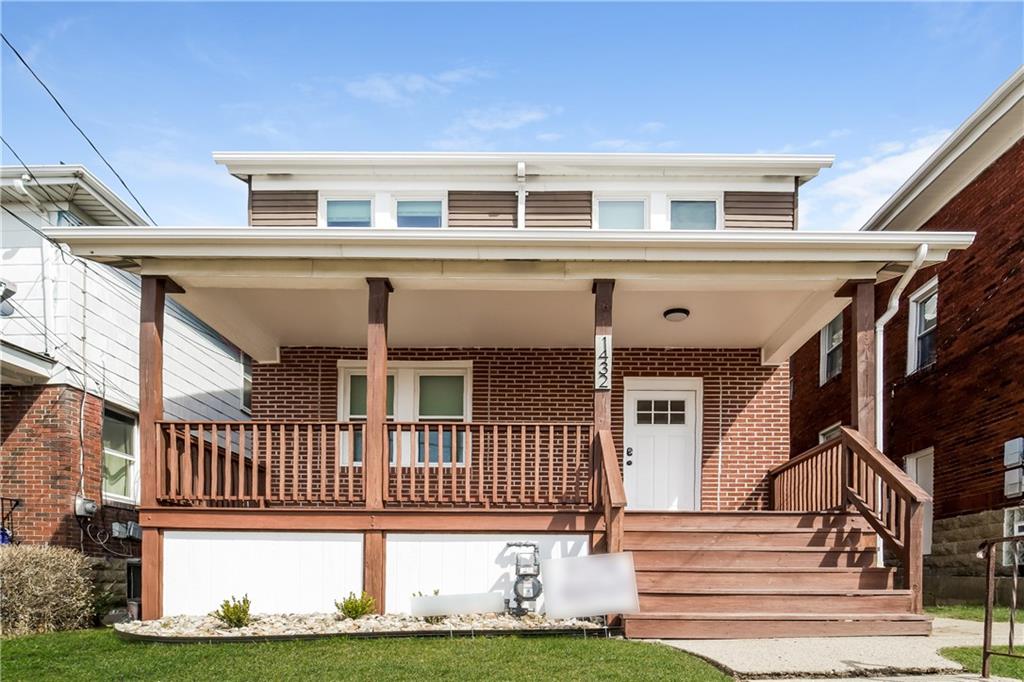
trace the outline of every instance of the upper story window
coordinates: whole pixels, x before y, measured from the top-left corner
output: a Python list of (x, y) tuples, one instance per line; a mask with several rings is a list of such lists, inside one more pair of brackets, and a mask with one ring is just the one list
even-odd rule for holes
[(818, 440), (819, 444), (827, 442), (841, 435), (841, 422), (838, 422), (820, 431), (818, 435)]
[(326, 223), (328, 227), (370, 227), (372, 220), (372, 202), (368, 199), (347, 200), (326, 200)]
[(252, 409), (252, 358), (243, 352), (241, 355), (242, 375), (241, 409), (247, 413), (251, 413)]
[(820, 343), (820, 371), (819, 384), (824, 384), (841, 373), (843, 361), (843, 315), (841, 312), (821, 330)]
[(672, 200), (670, 204), (670, 230), (715, 230), (717, 226), (717, 202), (712, 200)]
[(136, 418), (110, 409), (105, 409), (103, 419), (102, 437), (103, 447), (102, 476), (102, 489), (104, 498), (122, 502), (133, 503), (137, 501), (138, 477), (136, 454)]
[(936, 357), (938, 282), (937, 278), (934, 278), (910, 296), (910, 308), (907, 373), (909, 374), (928, 366), (935, 362)]
[(641, 230), (646, 229), (646, 201), (642, 199), (597, 199), (597, 227), (601, 229), (624, 230)]
[(443, 202), (439, 200), (398, 200), (396, 204), (397, 227), (424, 228), (438, 228), (443, 226)]

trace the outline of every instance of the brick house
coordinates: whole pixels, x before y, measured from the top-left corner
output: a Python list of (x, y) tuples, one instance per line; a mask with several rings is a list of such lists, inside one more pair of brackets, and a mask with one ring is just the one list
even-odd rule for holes
[[(14, 542), (54, 544), (80, 549), (96, 560), (100, 584), (125, 597), (129, 572), (139, 577), (140, 542), (126, 525), (138, 522), (139, 482), (138, 449), (138, 318), (140, 277), (66, 254), (44, 238), (41, 229), (53, 226), (107, 226), (144, 225), (144, 220), (83, 166), (0, 167), (3, 210), (0, 221), (3, 262), (2, 283), (4, 297), (0, 314), (0, 494), (3, 498), (3, 526)], [(239, 350), (181, 306), (172, 303), (167, 314), (167, 412), (182, 418), (238, 419), (247, 416), (242, 403), (243, 361)], [(76, 514), (76, 497), (96, 502), (96, 513)]]
[[(1004, 463), (1004, 451), (1014, 451), (1024, 432), (1024, 158), (1024, 70), (1018, 71), (957, 130), (864, 226), (864, 231), (954, 231), (968, 226), (978, 234), (972, 249), (952, 255), (947, 262), (920, 269), (907, 284), (896, 314), (886, 326), (883, 450), (934, 495), (934, 507), (928, 511), (925, 534), (926, 591), (929, 599), (981, 601), (984, 594), (984, 562), (975, 556), (981, 540), (1017, 532), (1021, 516), (1020, 464), (1013, 456)], [(794, 455), (829, 436), (834, 425), (850, 422), (849, 391), (853, 349), (847, 337), (852, 321), (849, 308), (792, 356), (791, 450)], [(877, 286), (875, 310), (885, 310), (897, 279)]]
[[(544, 559), (631, 550), (636, 567), (640, 612), (622, 615), (628, 637), (716, 637), (929, 632), (920, 593), (923, 508), (928, 496), (874, 446), (871, 324), (859, 324), (855, 334), (866, 344), (847, 395), (858, 407), (858, 419), (833, 440), (790, 460), (788, 358), (852, 299), (856, 309), (871, 312), (875, 281), (918, 260), (933, 266), (972, 243), (971, 232), (809, 233), (797, 229), (798, 189), (831, 163), (831, 157), (787, 155), (229, 152), (214, 157), (249, 188), (247, 227), (52, 229), (49, 234), (81, 256), (142, 274), (139, 347), (144, 616), (206, 612), (231, 592), (247, 591), (257, 611), (328, 611), (339, 595), (366, 590), (384, 611), (407, 612), (412, 593), (509, 592), (509, 541), (536, 541)], [(253, 358), (251, 419), (182, 419), (166, 415), (163, 317), (169, 296), (198, 315)], [(876, 566), (876, 531), (899, 553), (903, 571)]]

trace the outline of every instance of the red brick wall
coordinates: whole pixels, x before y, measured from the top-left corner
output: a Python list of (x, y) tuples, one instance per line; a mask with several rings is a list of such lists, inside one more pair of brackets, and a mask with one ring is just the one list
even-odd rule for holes
[[(788, 367), (762, 367), (758, 349), (616, 349), (614, 357), (613, 426), (621, 453), (623, 377), (700, 377), (704, 380), (702, 506), (709, 509), (753, 509), (766, 507), (765, 471), (788, 457)], [(547, 420), (590, 421), (593, 413), (591, 349), (523, 349), (435, 348), (431, 349), (389, 349), (389, 359), (430, 361), (472, 360), (472, 415), (475, 420), (543, 421)], [(338, 402), (338, 359), (365, 359), (365, 350), (309, 347), (281, 348), (281, 362), (254, 367), (253, 419), (337, 419)], [(718, 456), (720, 444), (723, 453), (721, 487), (719, 491)]]
[[(18, 387), (5, 385), (0, 393), (0, 438), (0, 496), (22, 500), (14, 516), (15, 535), (21, 542), (54, 544), (83, 549), (91, 555), (101, 556), (109, 553), (91, 540), (78, 524), (73, 513), (79, 478), (80, 444), (84, 442), (85, 458), (85, 495), (101, 503), (102, 445), (102, 400), (86, 393), (84, 408), (84, 441), (81, 440), (80, 422), (83, 392), (72, 387), (60, 385)], [(136, 511), (117, 505), (104, 505), (93, 521), (93, 533), (110, 527), (112, 521), (138, 520)], [(115, 551), (137, 554), (138, 544), (112, 540)]]
[[(978, 232), (975, 243), (968, 251), (954, 253), (946, 263), (919, 272), (908, 285), (899, 314), (886, 326), (886, 418), (885, 431), (886, 453), (900, 463), (905, 455), (933, 446), (935, 450), (935, 511), (937, 519), (1020, 503), (1003, 496), (1002, 443), (1024, 433), (1024, 184), (1024, 141), (1020, 141), (933, 216), (922, 228), (935, 231), (966, 230)], [(848, 371), (832, 386), (817, 389), (818, 338), (804, 345), (791, 360), (795, 388), (792, 409), (793, 454), (813, 444), (811, 434), (840, 418), (848, 422)], [(908, 314), (907, 297), (937, 274), (939, 281), (937, 359), (935, 365), (906, 377)], [(876, 311), (882, 313), (894, 281), (877, 288)]]

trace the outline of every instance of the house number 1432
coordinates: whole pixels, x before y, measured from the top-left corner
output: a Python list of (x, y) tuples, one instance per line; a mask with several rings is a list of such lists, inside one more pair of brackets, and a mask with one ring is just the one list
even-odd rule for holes
[(594, 378), (594, 388), (597, 390), (611, 390), (612, 357), (612, 339), (611, 335), (595, 335)]

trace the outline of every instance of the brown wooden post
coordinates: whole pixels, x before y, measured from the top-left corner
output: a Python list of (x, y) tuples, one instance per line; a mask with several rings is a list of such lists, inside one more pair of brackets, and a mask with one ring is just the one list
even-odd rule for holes
[(873, 444), (877, 444), (875, 429), (875, 411), (876, 399), (881, 399), (875, 395), (875, 308), (874, 285), (873, 281), (858, 281), (853, 284), (852, 316), (853, 346), (854, 365), (851, 386), (851, 425)]
[(904, 542), (904, 574), (905, 588), (911, 591), (913, 613), (923, 613), (923, 541), (924, 503), (911, 500), (907, 503), (906, 524)]
[[(139, 458), (140, 474), (140, 507), (155, 507), (158, 493), (158, 476), (157, 459), (159, 431), (156, 424), (164, 417), (163, 396), (163, 340), (165, 297), (168, 283), (165, 278), (154, 276), (143, 276), (141, 284), (139, 340), (139, 426), (140, 448)], [(162, 537), (159, 529), (145, 528), (143, 532), (142, 551), (142, 618), (148, 620), (162, 616)]]
[(387, 329), (389, 296), (393, 289), (387, 278), (368, 278), (369, 292), (367, 338), (367, 413), (366, 430), (363, 437), (364, 448), (363, 461), (366, 506), (369, 510), (383, 508), (383, 494), (384, 468), (387, 464), (384, 434), (387, 415)]
[(366, 531), (364, 535), (363, 550), (364, 557), (363, 578), (363, 591), (368, 594), (374, 599), (376, 612), (384, 614), (385, 605), (385, 570), (386, 558), (385, 554), (386, 542), (386, 535), (381, 531)]
[[(594, 280), (592, 291), (595, 297), (594, 333), (595, 337), (612, 335), (612, 302), (615, 280), (602, 280)], [(594, 419), (595, 433), (603, 429), (611, 429), (612, 425), (611, 413), (612, 407), (611, 374), (608, 375), (608, 388), (598, 388), (595, 380), (594, 397)], [(608, 367), (612, 368), (610, 358)], [(607, 352), (612, 352), (611, 346)]]

